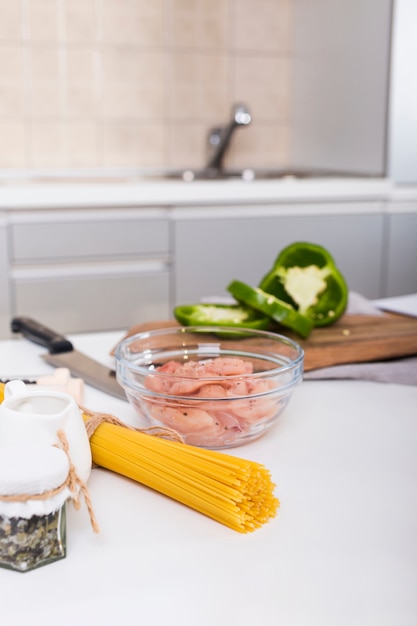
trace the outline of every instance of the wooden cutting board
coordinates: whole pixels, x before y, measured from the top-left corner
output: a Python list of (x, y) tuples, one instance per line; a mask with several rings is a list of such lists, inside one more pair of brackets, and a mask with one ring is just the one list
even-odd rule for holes
[[(385, 360), (415, 355), (417, 354), (417, 318), (394, 315), (375, 316), (363, 315), (345, 315), (332, 326), (313, 330), (308, 340), (298, 340), (305, 352), (304, 368), (306, 371), (339, 364), (360, 363)], [(292, 339), (297, 339), (292, 335)]]
[[(334, 324), (328, 327), (314, 329), (307, 340), (303, 340), (293, 333), (282, 329), (278, 331), (295, 340), (303, 347), (305, 354), (304, 369), (307, 371), (339, 364), (360, 363), (392, 359), (408, 356), (417, 355), (417, 318), (393, 314), (386, 314), (378, 316), (346, 314)], [(176, 320), (144, 323), (133, 327), (128, 331), (127, 336), (148, 330), (178, 326)]]

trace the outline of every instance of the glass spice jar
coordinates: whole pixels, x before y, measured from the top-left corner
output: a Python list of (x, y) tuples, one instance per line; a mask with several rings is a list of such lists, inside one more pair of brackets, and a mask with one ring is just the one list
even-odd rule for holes
[(22, 572), (26, 572), (66, 557), (66, 502), (70, 494), (67, 484), (70, 467), (68, 457), (62, 449), (47, 445), (21, 445), (0, 448), (0, 567)]

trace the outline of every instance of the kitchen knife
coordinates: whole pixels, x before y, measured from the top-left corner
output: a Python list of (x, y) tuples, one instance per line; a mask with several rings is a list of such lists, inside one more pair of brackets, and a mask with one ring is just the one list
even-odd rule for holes
[(47, 348), (49, 352), (41, 357), (50, 364), (57, 367), (65, 367), (74, 375), (83, 379), (86, 383), (114, 396), (126, 400), (126, 396), (124, 391), (117, 381), (114, 370), (75, 350), (71, 342), (65, 337), (28, 317), (14, 317), (11, 323), (12, 332), (20, 333), (28, 339)]

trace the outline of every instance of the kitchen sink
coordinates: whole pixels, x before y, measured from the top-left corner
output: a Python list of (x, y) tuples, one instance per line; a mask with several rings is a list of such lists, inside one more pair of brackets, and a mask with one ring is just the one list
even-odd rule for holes
[(120, 170), (115, 169), (107, 170), (43, 170), (8, 172), (7, 175), (0, 176), (0, 184), (6, 185), (13, 184), (27, 185), (40, 184), (91, 184), (95, 185), (106, 184), (128, 184), (144, 182), (182, 181), (188, 183), (195, 181), (257, 181), (326, 178), (330, 177), (339, 178), (368, 178), (372, 176), (353, 172), (343, 172), (324, 169), (306, 168), (242, 168), (238, 169), (192, 168), (179, 168), (175, 169), (165, 168), (132, 168)]
[(334, 172), (327, 170), (281, 168), (273, 169), (257, 169), (247, 168), (245, 169), (224, 169), (220, 170), (206, 169), (191, 169), (175, 170), (171, 171), (167, 170), (161, 174), (162, 178), (174, 180), (182, 180), (186, 182), (191, 182), (201, 180), (205, 181), (234, 180), (252, 181), (261, 180), (302, 179), (306, 179), (326, 177), (346, 177), (361, 176), (355, 173), (348, 173)]

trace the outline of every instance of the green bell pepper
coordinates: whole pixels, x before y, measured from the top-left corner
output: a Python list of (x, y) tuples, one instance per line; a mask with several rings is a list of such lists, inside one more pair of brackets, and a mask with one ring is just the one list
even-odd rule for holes
[(227, 289), (234, 297), (238, 301), (268, 316), (276, 322), (284, 326), (293, 330), (306, 339), (313, 327), (313, 322), (307, 317), (301, 314), (291, 305), (258, 288), (254, 288), (240, 281), (234, 280), (228, 285)]
[(263, 278), (259, 284), (259, 288), (294, 307), (298, 313), (311, 319), (315, 326), (326, 326), (336, 321), (345, 311), (348, 298), (348, 287), (331, 254), (323, 247), (319, 245), (305, 242), (296, 242), (283, 249), (277, 257), (272, 269)]
[(226, 305), (218, 304), (209, 304), (202, 303), (191, 305), (184, 305), (175, 307), (173, 312), (174, 316), (179, 323), (185, 326), (221, 326), (241, 328), (258, 329), (262, 330), (267, 329), (270, 323), (270, 317), (261, 314), (252, 308), (237, 304)]

